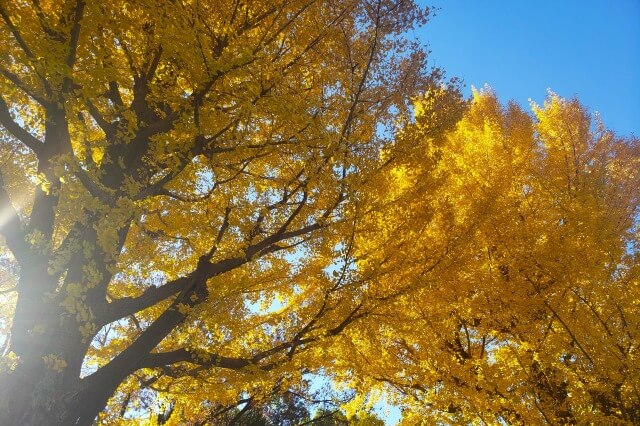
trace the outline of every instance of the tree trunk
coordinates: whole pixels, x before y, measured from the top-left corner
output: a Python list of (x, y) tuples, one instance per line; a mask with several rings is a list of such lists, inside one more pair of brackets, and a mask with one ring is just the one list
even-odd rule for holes
[(44, 361), (36, 356), (32, 356), (18, 365), (15, 370), (0, 377), (0, 425), (38, 426), (43, 425), (90, 425), (104, 407), (120, 382), (115, 380), (108, 383), (93, 384), (90, 388), (79, 378), (69, 378), (65, 371), (58, 371), (47, 366)]
[(0, 425), (91, 425), (121, 381), (112, 380), (109, 384), (103, 381), (88, 383), (80, 377), (83, 361), (90, 342), (82, 334), (75, 316), (66, 312), (57, 299), (45, 300), (38, 305), (44, 312), (36, 312), (28, 306), (28, 299), (21, 293), (17, 305), (25, 314), (25, 321), (30, 327), (14, 327), (12, 337), (12, 347), (15, 347), (19, 360), (14, 370), (5, 372), (0, 377)]

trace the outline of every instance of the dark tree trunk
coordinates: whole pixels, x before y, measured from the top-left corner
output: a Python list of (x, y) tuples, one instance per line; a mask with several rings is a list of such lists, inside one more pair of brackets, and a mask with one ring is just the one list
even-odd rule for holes
[[(12, 348), (19, 357), (19, 361), (13, 370), (4, 372), (0, 376), (0, 425), (90, 425), (119, 385), (120, 380), (93, 380), (89, 389), (89, 383), (80, 378), (82, 366), (90, 340), (83, 336), (75, 316), (68, 313), (57, 298), (46, 298), (32, 304), (34, 295), (26, 291), (19, 294), (16, 309), (16, 321), (12, 331)], [(37, 269), (36, 265), (31, 271), (26, 271), (21, 275), (22, 279), (35, 279)]]
[[(112, 396), (120, 382), (120, 377), (107, 380), (94, 381), (90, 384), (74, 374), (75, 365), (69, 365), (62, 369), (53, 368), (44, 361), (45, 351), (40, 350), (20, 359), (22, 360), (13, 371), (5, 373), (0, 378), (0, 425), (22, 425), (27, 426), (52, 425), (90, 425), (105, 406), (108, 400)], [(62, 338), (66, 342), (71, 344), (70, 340)], [(67, 357), (74, 357), (70, 352)], [(59, 333), (55, 338), (61, 338)]]

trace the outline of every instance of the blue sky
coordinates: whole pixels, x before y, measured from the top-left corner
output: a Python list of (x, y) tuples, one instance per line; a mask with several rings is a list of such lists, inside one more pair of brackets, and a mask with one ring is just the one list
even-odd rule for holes
[(426, 4), (440, 8), (426, 26), (414, 34), (431, 49), (430, 64), (442, 67), (449, 77), (456, 76), (464, 79), (467, 95), (472, 85), (479, 88), (488, 83), (503, 102), (512, 99), (527, 107), (529, 98), (541, 104), (549, 88), (559, 95), (565, 97), (577, 96), (592, 112), (598, 111), (607, 126), (622, 135), (634, 134), (640, 137), (640, 0), (613, 0), (607, 1), (579, 0), (484, 0), (422, 0)]

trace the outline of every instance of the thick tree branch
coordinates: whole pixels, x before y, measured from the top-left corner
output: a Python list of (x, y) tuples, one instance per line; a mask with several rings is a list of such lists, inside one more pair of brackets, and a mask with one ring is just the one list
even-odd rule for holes
[(71, 70), (76, 59), (76, 55), (81, 27), (80, 22), (82, 18), (84, 10), (85, 4), (85, 0), (77, 0), (74, 10), (73, 18), (73, 22), (69, 37), (68, 55), (66, 61), (67, 66)]
[[(314, 318), (297, 333), (293, 337), (290, 341), (283, 342), (269, 349), (257, 353), (250, 357), (227, 357), (200, 351), (196, 353), (190, 352), (183, 348), (174, 351), (159, 353), (151, 353), (144, 357), (136, 368), (150, 368), (165, 367), (182, 362), (187, 362), (199, 366), (194, 370), (189, 370), (184, 374), (193, 375), (206, 368), (220, 368), (236, 370), (251, 366), (267, 371), (272, 369), (284, 360), (280, 359), (264, 364), (260, 364), (261, 361), (278, 354), (286, 354), (287, 358), (291, 358), (299, 347), (316, 341), (318, 337), (303, 337), (313, 329), (310, 325), (314, 324), (325, 312), (322, 308)], [(366, 312), (360, 311), (363, 305), (362, 301), (337, 326), (327, 331), (328, 336), (337, 335), (356, 320), (365, 316)]]
[(105, 135), (108, 139), (113, 137), (115, 133), (116, 128), (115, 124), (106, 120), (102, 114), (98, 109), (94, 103), (89, 99), (85, 99), (85, 104), (90, 114), (99, 127), (104, 131)]
[(97, 198), (104, 202), (108, 205), (114, 205), (115, 201), (106, 191), (102, 189), (99, 185), (83, 168), (77, 167), (74, 172), (74, 173), (78, 179), (89, 192), (92, 196)]
[(145, 79), (147, 83), (151, 82), (154, 77), (160, 61), (163, 51), (162, 46), (159, 46), (155, 51), (153, 58), (150, 63), (145, 74)]
[(44, 98), (38, 95), (35, 90), (30, 87), (20, 79), (20, 77), (7, 69), (0, 65), (0, 73), (22, 91), (41, 105), (44, 106), (48, 103)]
[(279, 364), (278, 360), (264, 364), (260, 364), (260, 362), (272, 356), (289, 351), (298, 347), (312, 342), (316, 340), (315, 338), (300, 338), (296, 337), (293, 340), (281, 343), (267, 350), (261, 351), (250, 357), (228, 357), (206, 352), (190, 352), (183, 348), (173, 351), (161, 353), (151, 353), (144, 357), (136, 369), (143, 368), (154, 368), (167, 366), (181, 362), (187, 362), (200, 366), (195, 370), (189, 370), (190, 375), (206, 368), (221, 368), (233, 370), (239, 370), (246, 367), (256, 367), (265, 371), (269, 371)]
[(108, 304), (103, 315), (98, 318), (100, 327), (135, 313), (141, 311), (173, 296), (184, 290), (190, 283), (188, 277), (182, 277), (158, 287), (151, 287), (146, 290), (139, 297), (128, 297), (117, 299)]
[(142, 359), (138, 368), (153, 368), (166, 366), (181, 362), (189, 362), (193, 364), (201, 365), (205, 364), (210, 367), (214, 367), (235, 370), (239, 370), (252, 364), (252, 360), (245, 358), (226, 357), (214, 354), (206, 354), (206, 363), (203, 359), (205, 354), (201, 354), (202, 358), (195, 354), (184, 349), (179, 349), (174, 351), (161, 353), (153, 353), (149, 354)]
[(43, 153), (44, 148), (44, 144), (16, 122), (11, 115), (9, 108), (2, 96), (0, 94), (0, 124), (8, 131), (26, 146), (30, 149), (40, 158)]
[(209, 257), (213, 254), (217, 247), (221, 242), (229, 225), (229, 219), (232, 208), (229, 204), (226, 206), (223, 221), (218, 231), (218, 234), (216, 238), (216, 244), (210, 252), (211, 254)]
[[(141, 296), (134, 298), (123, 298), (109, 304), (104, 314), (98, 319), (101, 326), (157, 304), (180, 292), (181, 295), (194, 293), (196, 287), (204, 287), (208, 279), (232, 270), (244, 264), (256, 256), (263, 256), (284, 249), (276, 244), (280, 241), (308, 234), (322, 227), (318, 224), (313, 224), (296, 230), (288, 231), (281, 230), (277, 233), (247, 248), (245, 256), (226, 259), (212, 263), (208, 261), (208, 256), (203, 257), (194, 271), (188, 275), (172, 281), (162, 286), (147, 289)], [(181, 319), (176, 321), (175, 315), (169, 315), (170, 311), (175, 310), (176, 303), (182, 303), (180, 296), (175, 299), (171, 307), (156, 320), (143, 334), (152, 334), (159, 330), (164, 330), (171, 323), (178, 324), (185, 315), (179, 314)], [(156, 345), (165, 337), (158, 335)], [(196, 305), (195, 301), (189, 301), (188, 305)], [(167, 322), (163, 327), (159, 324)], [(166, 333), (172, 330), (172, 326)], [(130, 347), (136, 345), (137, 341)], [(148, 350), (149, 352), (155, 345)]]
[(110, 81), (108, 84), (109, 88), (105, 96), (114, 103), (118, 107), (122, 108), (125, 105), (120, 94), (119, 87), (118, 83), (114, 81)]

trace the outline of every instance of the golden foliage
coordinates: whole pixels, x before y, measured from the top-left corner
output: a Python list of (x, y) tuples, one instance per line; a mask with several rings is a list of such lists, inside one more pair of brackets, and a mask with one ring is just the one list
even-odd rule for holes
[[(454, 130), (438, 141), (410, 136), (417, 150), (427, 153), (420, 167), (392, 166), (388, 173), (391, 188), (373, 198), (376, 208), (358, 245), (361, 253), (377, 261), (367, 263), (372, 296), (376, 322), (362, 323), (348, 331), (343, 342), (351, 346), (348, 367), (367, 379), (357, 383), (362, 388), (393, 389), (405, 414), (405, 424), (416, 424), (418, 419), (456, 424), (474, 422), (485, 424), (588, 424), (637, 423), (638, 417), (640, 374), (637, 353), (639, 315), (638, 222), (640, 145), (636, 139), (621, 140), (594, 121), (577, 101), (561, 99), (552, 93), (542, 107), (533, 105), (534, 117), (512, 104), (502, 107), (491, 92), (476, 92), (469, 108)], [(423, 126), (418, 115), (415, 127)]]
[(639, 322), (638, 231), (639, 141), (621, 140), (592, 119), (579, 103), (552, 96), (530, 116), (513, 104), (503, 108), (492, 94), (480, 92), (465, 106), (454, 85), (444, 86), (439, 72), (425, 73), (424, 53), (403, 35), (413, 26), (424, 23), (428, 13), (409, 0), (239, 2), (139, 0), (108, 2), (39, 0), (0, 2), (0, 216), (1, 308), (0, 422), (10, 424), (74, 424), (145, 422), (172, 406), (171, 423), (206, 422), (233, 406), (264, 401), (282, 391), (311, 394), (310, 375), (322, 375), (354, 397), (342, 407), (350, 417), (386, 395), (404, 408), (404, 423), (602, 423), (639, 421), (637, 344)]

